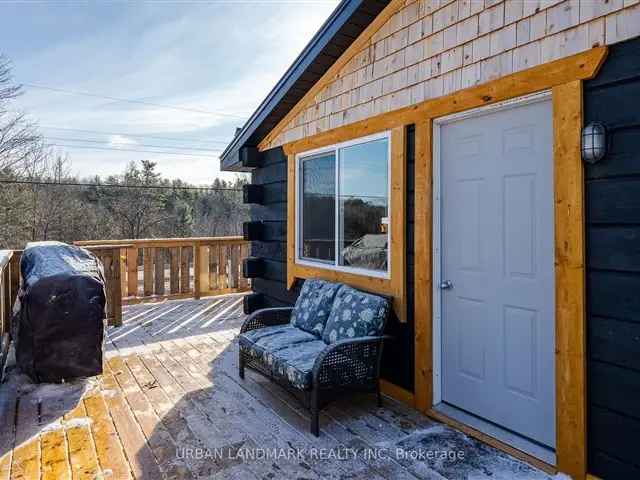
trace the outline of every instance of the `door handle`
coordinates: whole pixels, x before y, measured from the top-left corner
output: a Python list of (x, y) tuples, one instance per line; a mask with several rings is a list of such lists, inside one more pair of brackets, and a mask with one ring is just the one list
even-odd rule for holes
[(451, 281), (445, 280), (447, 281), (442, 281), (439, 286), (441, 288), (439, 289), (445, 290), (452, 289), (453, 287), (453, 285)]

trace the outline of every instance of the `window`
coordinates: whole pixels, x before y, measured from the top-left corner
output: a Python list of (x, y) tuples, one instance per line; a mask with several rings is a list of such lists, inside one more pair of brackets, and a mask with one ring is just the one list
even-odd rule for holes
[(355, 272), (364, 271), (368, 274), (387, 276), (389, 260), (388, 250), (389, 242), (389, 135), (385, 133), (298, 156), (297, 163), (298, 192), (297, 235), (296, 256), (299, 263), (316, 264), (326, 267)]

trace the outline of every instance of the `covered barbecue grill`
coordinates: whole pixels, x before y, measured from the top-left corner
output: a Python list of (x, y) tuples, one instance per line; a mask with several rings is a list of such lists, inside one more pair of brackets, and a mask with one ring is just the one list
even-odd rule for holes
[(93, 376), (102, 373), (102, 367), (105, 309), (105, 282), (102, 263), (86, 249), (57, 242), (35, 242), (28, 244), (21, 258), (21, 268), (22, 282), (15, 310), (13, 338), (16, 346), (16, 360), (20, 369), (36, 382), (59, 382), (73, 378)]

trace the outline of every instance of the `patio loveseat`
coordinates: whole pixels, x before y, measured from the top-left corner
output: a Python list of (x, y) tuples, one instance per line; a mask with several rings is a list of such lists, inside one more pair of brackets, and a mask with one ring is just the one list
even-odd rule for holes
[(380, 406), (379, 372), (384, 337), (383, 332), (391, 306), (387, 297), (363, 292), (343, 284), (312, 279), (305, 282), (294, 307), (261, 309), (251, 314), (244, 322), (239, 339), (239, 376), (243, 379), (245, 368), (249, 368), (275, 381), (301, 400), (311, 413), (310, 429), (314, 435), (319, 436), (319, 410), (335, 397), (348, 391), (375, 392)]

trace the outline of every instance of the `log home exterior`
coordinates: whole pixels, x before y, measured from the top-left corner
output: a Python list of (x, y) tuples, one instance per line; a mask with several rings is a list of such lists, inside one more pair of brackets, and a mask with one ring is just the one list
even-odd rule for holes
[[(223, 169), (252, 171), (252, 185), (245, 190), (245, 201), (252, 204), (252, 222), (245, 225), (245, 238), (252, 241), (251, 256), (243, 266), (255, 292), (245, 300), (245, 311), (294, 303), (302, 280), (314, 276), (393, 296), (395, 317), (390, 323), (383, 361), (384, 390), (420, 411), (481, 438), (550, 471), (561, 471), (581, 480), (589, 473), (604, 478), (631, 478), (640, 472), (632, 446), (640, 425), (637, 397), (640, 384), (637, 289), (637, 208), (633, 207), (640, 159), (633, 146), (638, 135), (640, 80), (640, 4), (635, 1), (437, 1), (343, 1), (221, 156)], [(307, 184), (303, 179), (310, 159), (332, 172), (345, 171), (351, 147), (374, 148), (379, 142), (389, 148), (377, 156), (388, 165), (384, 194), (386, 210), (375, 233), (386, 240), (384, 267), (368, 272), (345, 261), (344, 209), (337, 198), (330, 222), (313, 218), (329, 246), (325, 253), (311, 253), (302, 220)], [(581, 155), (582, 127), (596, 121), (607, 125), (608, 153), (597, 163), (585, 167)], [(349, 189), (337, 172), (328, 190)], [(531, 417), (536, 425), (519, 422), (517, 417)], [(500, 322), (462, 322), (496, 317)], [(485, 308), (499, 308), (492, 317)]]

